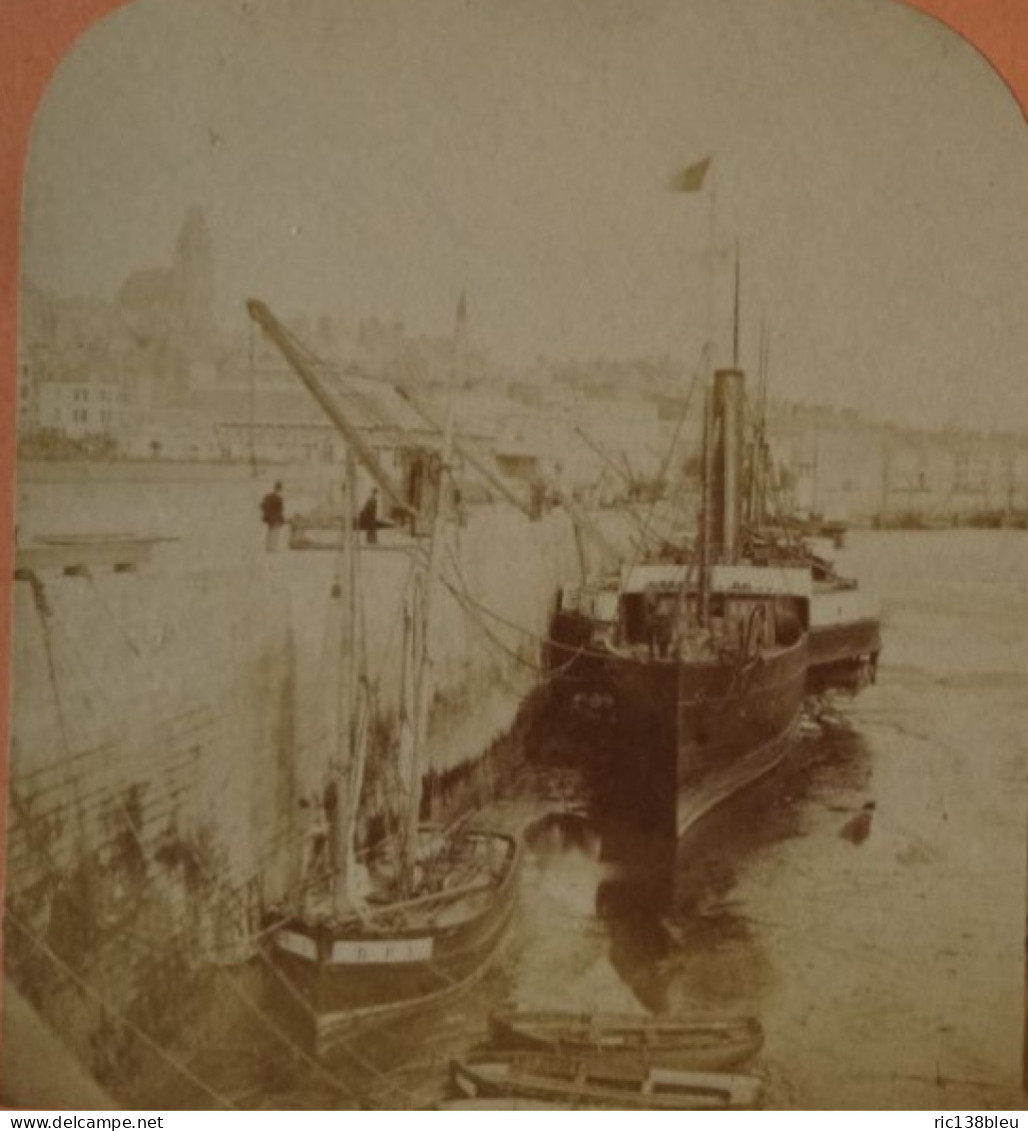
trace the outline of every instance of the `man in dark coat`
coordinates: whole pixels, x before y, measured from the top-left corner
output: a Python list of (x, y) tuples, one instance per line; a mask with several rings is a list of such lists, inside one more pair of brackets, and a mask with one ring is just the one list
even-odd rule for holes
[(361, 510), (358, 519), (358, 525), (361, 530), (365, 531), (367, 543), (372, 544), (377, 543), (378, 518), (378, 509), (377, 488), (373, 488), (371, 493)]
[(262, 520), (266, 526), (266, 550), (272, 552), (278, 549), (280, 530), (285, 521), (284, 508), (284, 500), (282, 494), (282, 482), (275, 482), (273, 491), (266, 495), (261, 502), (261, 512)]

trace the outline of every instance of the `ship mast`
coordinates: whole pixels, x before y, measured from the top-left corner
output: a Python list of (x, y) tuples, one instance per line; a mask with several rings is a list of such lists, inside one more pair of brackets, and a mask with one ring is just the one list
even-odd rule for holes
[(334, 872), (332, 904), (337, 918), (354, 908), (357, 902), (353, 881), (358, 814), (364, 769), (365, 735), (359, 692), (360, 674), (359, 645), (360, 641), (359, 564), (356, 525), (356, 498), (357, 480), (356, 461), (352, 449), (347, 445), (342, 514), (342, 546), (337, 584), (342, 587), (345, 604), (340, 656), (338, 693), (339, 701), (336, 768), (333, 776), (337, 803), (335, 827), (331, 829)]
[(466, 299), (463, 292), (459, 300), (452, 346), (451, 367), (443, 427), (443, 434), (429, 542), (428, 560), (421, 589), (420, 615), (416, 640), (416, 662), (414, 676), (413, 748), (410, 763), (410, 779), (407, 785), (408, 804), (405, 829), (401, 839), (401, 883), (407, 894), (413, 890), (429, 718), (433, 689), (431, 654), (432, 615), (440, 568), (445, 501), (450, 493), (450, 478), (454, 447), (454, 406), (457, 372), (466, 324)]
[(740, 245), (737, 239), (735, 250), (735, 276), (734, 299), (733, 328), (733, 369), (739, 370), (739, 339), (740, 317)]
[(752, 533), (761, 530), (764, 524), (766, 487), (764, 453), (766, 426), (768, 335), (766, 320), (762, 320), (759, 348), (757, 378), (760, 395), (760, 403), (756, 418), (752, 425), (751, 436), (746, 448), (746, 481), (744, 523)]
[(741, 539), (741, 468), (743, 445), (743, 401), (744, 375), (738, 366), (740, 327), (740, 255), (738, 240), (736, 246), (733, 316), (733, 368), (715, 370), (713, 386), (707, 393), (704, 418), (703, 445), (702, 516), (700, 528), (700, 556), (698, 621), (703, 627), (709, 623), (710, 590), (712, 565), (718, 561), (732, 562), (738, 557)]
[(702, 444), (702, 461), (700, 543), (698, 624), (705, 628), (709, 623), (710, 587), (710, 553), (712, 522), (713, 425), (713, 392), (708, 388), (705, 393)]

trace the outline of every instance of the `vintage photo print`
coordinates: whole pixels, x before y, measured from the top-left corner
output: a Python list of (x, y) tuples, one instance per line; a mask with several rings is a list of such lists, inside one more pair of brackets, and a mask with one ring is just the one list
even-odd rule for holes
[(1024, 1104), (1028, 611), (1028, 148), (1022, 110), (986, 59), (945, 25), (892, 0), (138, 0), (94, 23), (57, 67), (35, 116), (24, 182), (17, 329), (17, 451), (3, 995), (5, 1105), (85, 1109), (1007, 1110)]

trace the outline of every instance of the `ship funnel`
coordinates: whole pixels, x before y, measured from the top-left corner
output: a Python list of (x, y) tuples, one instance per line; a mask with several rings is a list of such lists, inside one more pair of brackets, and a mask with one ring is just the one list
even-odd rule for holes
[(736, 560), (741, 548), (742, 482), (745, 376), (739, 369), (722, 369), (715, 372), (712, 423), (712, 476), (710, 496), (711, 504), (711, 548), (713, 561), (731, 562)]

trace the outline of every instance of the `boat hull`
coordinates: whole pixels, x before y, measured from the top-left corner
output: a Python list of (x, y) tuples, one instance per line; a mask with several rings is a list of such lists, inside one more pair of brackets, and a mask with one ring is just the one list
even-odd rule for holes
[(804, 634), (795, 643), (743, 664), (711, 661), (609, 659), (602, 679), (611, 707), (610, 739), (598, 761), (597, 799), (606, 816), (630, 819), (633, 826), (658, 841), (680, 838), (708, 811), (774, 768), (785, 757), (795, 735), (805, 692), (808, 642)]
[(670, 1067), (709, 1070), (735, 1066), (755, 1056), (763, 1046), (763, 1031), (755, 1018), (713, 1020), (609, 1014), (583, 1015), (551, 1012), (496, 1013), (490, 1017), (490, 1039), (496, 1047), (576, 1057), (601, 1055), (614, 1058), (620, 1063), (641, 1064), (659, 1063)]
[(338, 925), (327, 922), (312, 923), (298, 917), (284, 920), (271, 933), (273, 967), (278, 981), (300, 1015), (319, 1053), (348, 1036), (356, 1026), (438, 1007), (462, 992), (485, 972), (502, 945), (516, 905), (520, 846), (515, 838), (498, 834), (476, 833), (469, 836), (501, 846), (505, 855), (492, 883), (386, 906), (370, 905), (361, 918)]
[(737, 1110), (753, 1108), (759, 1103), (762, 1087), (755, 1077), (680, 1071), (650, 1064), (642, 1067), (625, 1066), (607, 1057), (571, 1058), (538, 1056), (531, 1054), (484, 1054), (451, 1063), (451, 1079), (456, 1090), (466, 1097), (482, 1099), (513, 1096), (550, 1103), (573, 1103), (578, 1107), (601, 1109)]
[(837, 624), (812, 627), (809, 634), (809, 660), (807, 678), (807, 693), (822, 694), (830, 690), (859, 691), (874, 679), (878, 656), (882, 646), (880, 623), (877, 618), (868, 617)]
[(571, 1102), (548, 1102), (517, 1097), (496, 1096), (483, 1099), (464, 1099), (443, 1101), (435, 1105), (435, 1110), (448, 1111), (510, 1111), (543, 1110), (549, 1111), (562, 1110), (597, 1110), (592, 1108), (583, 1107)]

